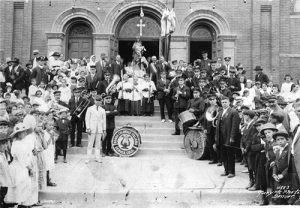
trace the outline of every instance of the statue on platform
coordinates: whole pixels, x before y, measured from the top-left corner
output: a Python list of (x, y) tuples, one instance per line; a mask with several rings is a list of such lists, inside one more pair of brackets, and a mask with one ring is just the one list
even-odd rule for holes
[(143, 55), (143, 52), (146, 51), (145, 47), (144, 47), (139, 39), (139, 37), (135, 43), (134, 43), (132, 48), (133, 50), (133, 59), (131, 63), (128, 67), (125, 67), (126, 73), (130, 76), (132, 77), (135, 76), (139, 78), (143, 78), (143, 77), (146, 72), (146, 68), (148, 67), (148, 63), (146, 59)]

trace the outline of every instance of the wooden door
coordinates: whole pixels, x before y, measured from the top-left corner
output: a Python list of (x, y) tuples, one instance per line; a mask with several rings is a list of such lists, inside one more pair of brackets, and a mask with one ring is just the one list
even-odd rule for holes
[(92, 39), (88, 39), (76, 38), (78, 39), (74, 38), (73, 40), (73, 38), (69, 40), (69, 58), (77, 58), (88, 57), (92, 55)]

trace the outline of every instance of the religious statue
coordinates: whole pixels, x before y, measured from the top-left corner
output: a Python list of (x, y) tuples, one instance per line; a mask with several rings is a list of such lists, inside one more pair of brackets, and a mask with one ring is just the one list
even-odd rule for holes
[(139, 37), (135, 43), (134, 43), (132, 48), (133, 50), (133, 59), (130, 66), (126, 67), (125, 66), (126, 73), (130, 76), (136, 76), (139, 78), (143, 78), (143, 77), (146, 72), (146, 68), (148, 67), (148, 63), (146, 59), (143, 55), (143, 52), (146, 51), (145, 47), (144, 47), (139, 39)]

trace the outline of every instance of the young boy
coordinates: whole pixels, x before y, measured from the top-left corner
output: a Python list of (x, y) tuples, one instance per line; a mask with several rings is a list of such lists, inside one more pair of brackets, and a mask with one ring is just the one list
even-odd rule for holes
[(36, 84), (36, 79), (34, 78), (32, 79), (31, 80), (31, 85), (29, 87), (28, 96), (31, 100), (34, 99), (37, 89), (38, 91), (38, 86)]
[(117, 109), (116, 108), (112, 103), (112, 97), (109, 95), (104, 98), (104, 105), (103, 107), (106, 113), (106, 132), (107, 134), (102, 144), (102, 150), (103, 154), (110, 156), (114, 155), (113, 154), (113, 151), (111, 147), (111, 140), (114, 132), (115, 126), (115, 117), (118, 113)]
[[(284, 187), (290, 187), (290, 182), (288, 176), (288, 166), (290, 154), (290, 147), (288, 142), (289, 138), (289, 136), (287, 132), (283, 130), (279, 131), (273, 135), (273, 138), (278, 146), (274, 146), (274, 150), (276, 158), (275, 160), (275, 164), (272, 169), (272, 176), (274, 180), (274, 189), (278, 195), (279, 196), (283, 196), (286, 195), (280, 191), (288, 191), (289, 189), (290, 188), (282, 190), (281, 188)], [(275, 194), (274, 202), (281, 205), (284, 204), (288, 204), (288, 199), (290, 198), (284, 198), (279, 197), (277, 198)]]
[(10, 174), (9, 167), (10, 157), (8, 157), (7, 150), (7, 146), (8, 138), (9, 138), (7, 133), (8, 127), (8, 122), (4, 120), (1, 120), (0, 123), (0, 207), (4, 207), (4, 199), (7, 193), (7, 189), (12, 185), (12, 179)]
[(63, 151), (63, 155), (64, 159), (63, 162), (66, 163), (67, 163), (66, 156), (67, 152), (68, 140), (69, 133), (70, 135), (71, 124), (70, 120), (67, 119), (67, 110), (62, 109), (59, 113), (59, 117), (60, 117), (56, 122), (56, 127), (59, 132), (59, 136), (56, 142), (55, 159), (55, 163), (57, 163), (58, 156), (61, 150)]

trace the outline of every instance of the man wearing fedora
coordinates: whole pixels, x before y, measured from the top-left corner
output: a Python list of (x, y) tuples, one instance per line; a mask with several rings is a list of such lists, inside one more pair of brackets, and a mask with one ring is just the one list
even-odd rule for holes
[(262, 66), (256, 66), (256, 68), (254, 69), (256, 72), (255, 79), (256, 83), (258, 81), (261, 83), (268, 83), (269, 81), (269, 79), (267, 75), (262, 72), (264, 70), (260, 67)]
[(109, 65), (106, 59), (107, 57), (105, 53), (101, 53), (101, 58), (100, 60), (96, 62), (96, 72), (97, 76), (101, 79), (99, 80), (103, 80), (104, 76), (103, 77), (104, 73), (108, 70)]
[(14, 58), (14, 59), (9, 61), (11, 64), (8, 63), (8, 67), (6, 67), (4, 71), (6, 82), (10, 82), (13, 86), (13, 89), (22, 90), (24, 87), (25, 89), (24, 74), (24, 69), (20, 66), (20, 62), (18, 58)]

